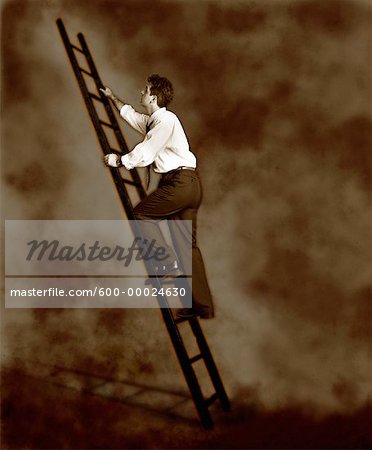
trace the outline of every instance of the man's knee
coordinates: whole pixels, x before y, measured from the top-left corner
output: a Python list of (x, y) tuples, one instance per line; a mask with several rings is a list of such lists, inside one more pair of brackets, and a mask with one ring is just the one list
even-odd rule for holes
[(143, 212), (140, 207), (139, 208), (138, 206), (134, 208), (134, 214), (136, 219), (139, 220), (146, 220), (150, 219), (150, 217), (143, 213)]

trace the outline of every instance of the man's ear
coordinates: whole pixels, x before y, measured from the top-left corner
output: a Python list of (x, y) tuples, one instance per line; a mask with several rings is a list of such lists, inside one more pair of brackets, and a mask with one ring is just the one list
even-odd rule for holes
[(152, 103), (156, 102), (157, 104), (157, 97), (158, 96), (154, 95), (152, 97)]

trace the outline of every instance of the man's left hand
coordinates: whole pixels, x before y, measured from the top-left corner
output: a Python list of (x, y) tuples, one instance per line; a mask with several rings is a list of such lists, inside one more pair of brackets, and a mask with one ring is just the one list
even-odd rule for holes
[(99, 89), (106, 97), (111, 98), (113, 97), (113, 93), (111, 89), (108, 87), (104, 87), (106, 88), (101, 88)]

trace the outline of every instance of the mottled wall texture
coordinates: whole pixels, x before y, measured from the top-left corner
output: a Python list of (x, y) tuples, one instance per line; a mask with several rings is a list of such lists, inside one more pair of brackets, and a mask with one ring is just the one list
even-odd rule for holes
[[(104, 81), (120, 97), (139, 108), (139, 93), (149, 73), (160, 73), (174, 81), (175, 99), (170, 108), (181, 118), (198, 160), (204, 188), (204, 201), (200, 211), (199, 238), (216, 304), (217, 318), (204, 326), (231, 398), (242, 404), (256, 404), (270, 412), (284, 408), (303, 408), (316, 414), (350, 414), (367, 405), (370, 383), (368, 356), (370, 338), (371, 260), (370, 208), (371, 166), (371, 3), (363, 0), (162, 1), (76, 0), (9, 0), (2, 5), (2, 139), (3, 217), (9, 219), (121, 219), (123, 215), (107, 170), (102, 165), (100, 150), (54, 22), (61, 16), (71, 36), (83, 31)], [(132, 378), (153, 384), (185, 387), (159, 314), (155, 311), (53, 310), (2, 310), (2, 353), (5, 366), (22, 368), (34, 363), (57, 364), (116, 377)], [(140, 138), (124, 124), (122, 128), (130, 146)]]

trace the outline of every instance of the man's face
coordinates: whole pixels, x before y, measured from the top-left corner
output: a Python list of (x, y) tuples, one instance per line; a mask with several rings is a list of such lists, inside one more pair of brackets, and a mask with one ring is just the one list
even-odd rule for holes
[(146, 85), (142, 91), (141, 92), (141, 105), (145, 107), (151, 105), (149, 104), (153, 101), (154, 97), (151, 93), (150, 91), (151, 89), (151, 84), (146, 84)]

